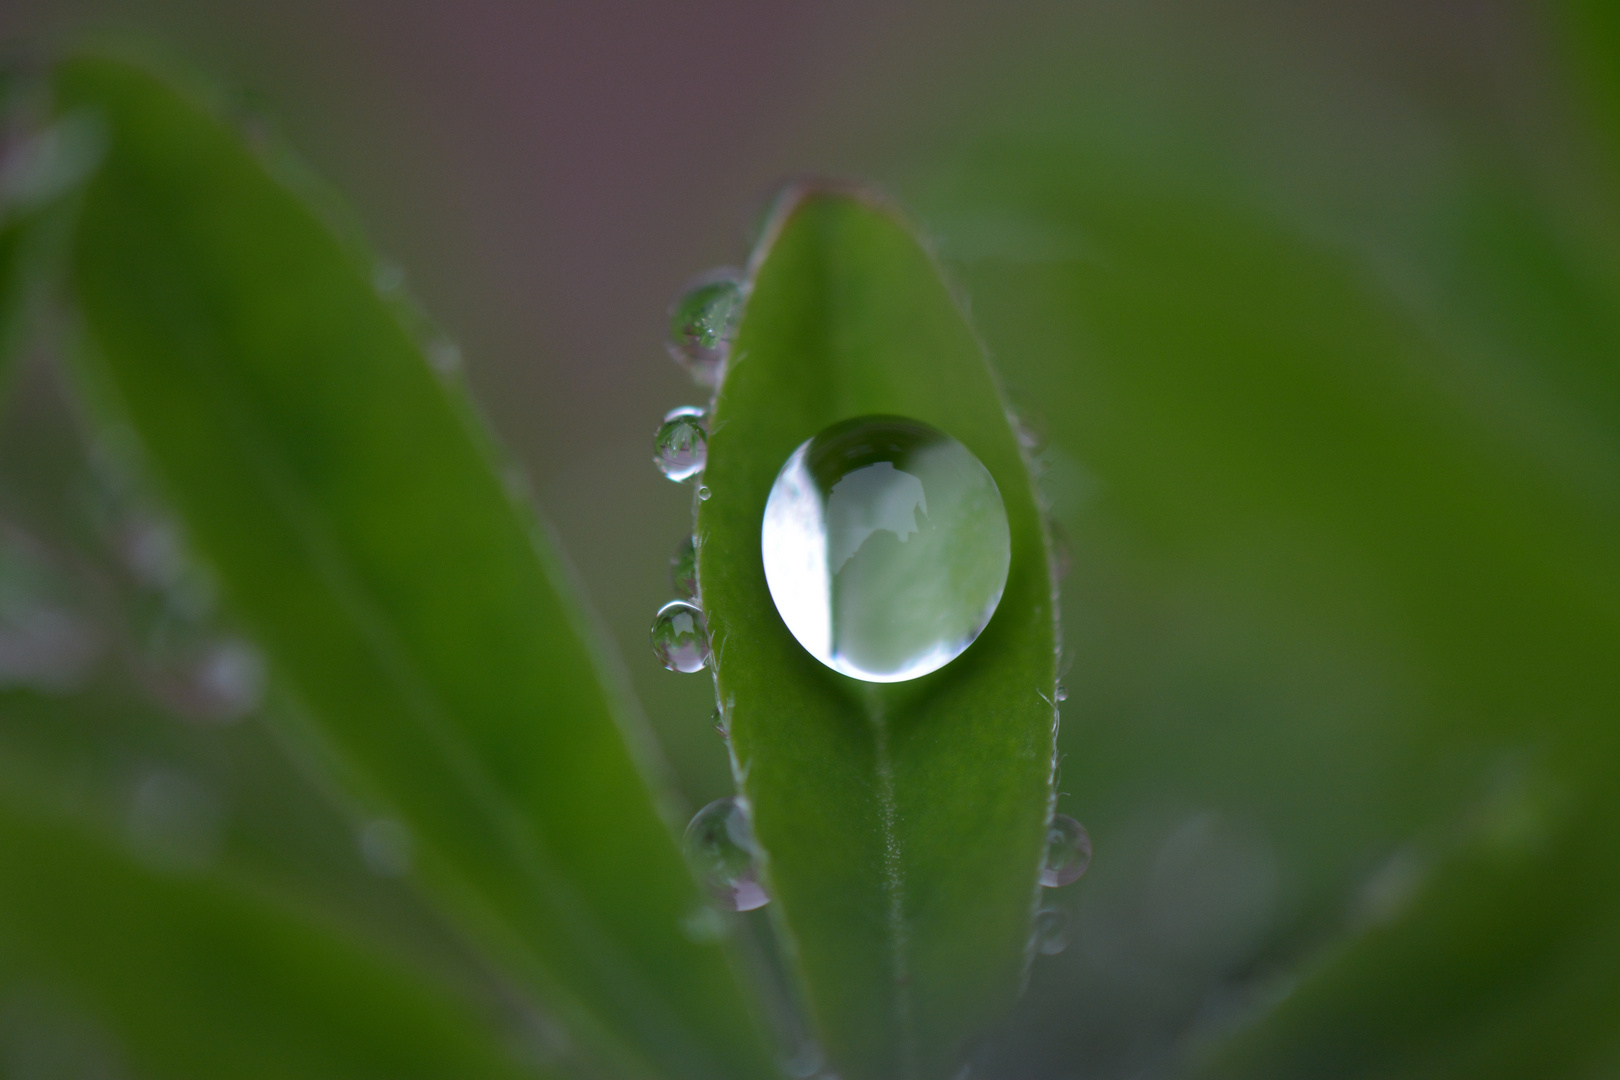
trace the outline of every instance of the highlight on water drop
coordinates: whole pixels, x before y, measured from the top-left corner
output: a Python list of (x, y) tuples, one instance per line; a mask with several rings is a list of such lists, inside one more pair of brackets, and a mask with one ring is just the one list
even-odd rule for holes
[(824, 664), (848, 676), (871, 682), (897, 682), (917, 678), (941, 667), (966, 650), (990, 622), (1006, 585), (1011, 551), (1008, 521), (1000, 492), (987, 469), (961, 442), (926, 424), (899, 416), (865, 416), (836, 423), (799, 446), (782, 466), (767, 499), (761, 537), (765, 574), (772, 599), (786, 626), (803, 647)]
[(1059, 813), (1055, 814), (1047, 834), (1047, 842), (1039, 882), (1046, 887), (1061, 887), (1072, 883), (1086, 872), (1092, 857), (1092, 845), (1089, 835), (1083, 825), (1071, 816)]
[(693, 818), (684, 833), (686, 849), (705, 886), (717, 905), (731, 911), (749, 911), (765, 905), (769, 899), (758, 879), (756, 849), (751, 826), (744, 804), (737, 797), (726, 797), (704, 806)]
[(701, 408), (685, 406), (667, 412), (655, 436), (655, 462), (664, 475), (676, 482), (687, 480), (701, 472), (706, 460), (707, 439), (706, 416)]
[(741, 318), (746, 292), (740, 273), (735, 269), (727, 267), (708, 272), (689, 282), (670, 309), (669, 350), (672, 357), (685, 368), (701, 386), (717, 385), (719, 369), (728, 354)]
[(701, 608), (687, 601), (676, 600), (666, 604), (657, 611), (650, 632), (653, 651), (667, 669), (685, 673), (693, 673), (703, 669), (707, 664), (710, 656), (710, 646), (705, 619)]

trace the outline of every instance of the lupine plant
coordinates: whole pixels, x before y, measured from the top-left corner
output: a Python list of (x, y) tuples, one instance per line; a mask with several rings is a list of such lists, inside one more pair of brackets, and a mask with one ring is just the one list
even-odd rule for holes
[[(940, 233), (865, 182), (801, 180), (774, 201), (741, 268), (699, 277), (672, 310), (671, 349), (710, 400), (669, 413), (656, 439), (657, 465), (692, 491), (693, 524), (650, 638), (664, 666), (708, 679), (736, 791), (692, 814), (680, 807), (650, 729), (539, 512), (468, 398), (458, 349), (370, 254), (341, 206), (276, 138), (208, 92), (116, 52), (85, 52), (6, 88), (12, 123), (0, 197), (0, 365), (24, 416), (0, 454), (40, 454), (36, 501), (8, 504), (0, 535), (0, 1060), (6, 1076), (751, 1078), (941, 1080), (973, 1076), (1598, 1076), (1620, 1063), (1620, 809), (1612, 776), (1619, 577), (1612, 481), (1620, 307), (1612, 265), (1562, 248), (1507, 176), (1465, 171), (1453, 215), (1423, 251), (1438, 295), (1415, 301), (1224, 192), (1156, 187), (1085, 157), (1085, 135), (1006, 136), (913, 190)], [(1188, 666), (1157, 671), (1137, 724), (1061, 734), (1069, 686), (1107, 718), (1156, 607)], [(1276, 698), (1245, 697), (1234, 625), (1247, 617), (1279, 635), (1267, 683)], [(1546, 379), (1503, 398), (1496, 377), (1434, 373), (1459, 357)], [(1043, 409), (1010, 400), (986, 344), (1033, 383)], [(1284, 586), (1247, 605), (1223, 597), (1259, 565)], [(1381, 619), (1401, 626), (1404, 669), (1379, 648)], [(1065, 623), (1058, 607), (1070, 566), (1084, 614)], [(1151, 589), (1151, 560), (1180, 567), (1181, 585)], [(1302, 614), (1323, 603), (1358, 613), (1330, 625)], [(1601, 76), (1608, 16), (1588, 13)], [(1188, 552), (1240, 551), (1210, 574)], [(1172, 778), (1142, 798), (1120, 776)]]

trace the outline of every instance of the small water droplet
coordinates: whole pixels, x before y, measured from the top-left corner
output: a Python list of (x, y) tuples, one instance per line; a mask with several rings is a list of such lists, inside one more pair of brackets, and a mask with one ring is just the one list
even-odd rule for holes
[(698, 595), (698, 586), (695, 537), (687, 536), (682, 539), (670, 559), (670, 578), (671, 584), (678, 598), (686, 600), (695, 600)]
[(813, 1040), (807, 1038), (793, 1054), (780, 1057), (778, 1063), (783, 1073), (794, 1080), (811, 1080), (821, 1074), (825, 1061), (824, 1054), (819, 1044)]
[(1060, 887), (1072, 883), (1086, 872), (1092, 856), (1092, 844), (1086, 829), (1073, 817), (1060, 813), (1055, 815), (1048, 830), (1046, 851), (1040, 875), (1041, 885), (1048, 887)]
[(729, 731), (722, 712), (717, 707), (711, 715), (711, 723), (717, 733), (724, 739), (729, 739)]
[(217, 800), (197, 782), (185, 774), (166, 769), (156, 769), (143, 776), (132, 793), (126, 820), (127, 834), (137, 856), (151, 865), (165, 870), (195, 872), (212, 862), (219, 848), (223, 829), (222, 812)]
[(1060, 683), (1055, 685), (1054, 694), (1054, 700), (1060, 703), (1066, 701), (1068, 697), (1068, 692), (1066, 687)]
[(206, 625), (198, 625), (165, 609), (148, 626), (136, 661), (138, 677), (152, 696), (183, 718), (229, 723), (242, 719), (260, 706), (267, 679), (267, 666), (263, 655), (252, 643), (236, 637), (217, 635)]
[(653, 651), (668, 670), (690, 673), (698, 671), (706, 666), (710, 655), (710, 647), (705, 619), (700, 607), (685, 601), (671, 601), (659, 609), (652, 624), (651, 639)]
[(426, 347), (426, 355), (431, 367), (442, 376), (449, 376), (459, 371), (462, 365), (462, 350), (454, 340), (441, 336), (430, 341)]
[(378, 260), (373, 269), (373, 287), (378, 293), (386, 295), (396, 292), (403, 287), (405, 279), (404, 269), (397, 263), (387, 260)]
[(705, 465), (707, 435), (703, 410), (695, 407), (681, 407), (668, 412), (655, 435), (655, 462), (663, 473), (673, 481), (684, 481), (700, 473)]
[(364, 823), (357, 832), (357, 842), (363, 862), (369, 870), (378, 876), (396, 878), (405, 876), (412, 867), (414, 851), (413, 837), (408, 827), (395, 819), (378, 818)]
[(1067, 913), (1060, 909), (1047, 908), (1037, 912), (1034, 931), (1034, 939), (1036, 950), (1042, 955), (1056, 955), (1062, 953), (1070, 943), (1069, 919)]
[(867, 416), (837, 423), (799, 446), (779, 471), (766, 504), (761, 541), (766, 579), (775, 605), (796, 640), (821, 662), (846, 675), (872, 682), (898, 682), (928, 674), (960, 655), (986, 626), (1000, 601), (1010, 564), (1010, 535), (1004, 506), (994, 479), (973, 454), (957, 440), (918, 421), (892, 416)]
[(77, 581), (58, 566), (47, 548), (0, 520), (0, 686), (25, 685), (61, 693), (76, 688), (89, 673), (100, 655), (102, 644), (97, 625), (82, 611)]
[(745, 807), (738, 798), (726, 797), (708, 804), (693, 817), (685, 833), (686, 848), (704, 883), (719, 906), (732, 911), (748, 911), (762, 906), (770, 900), (757, 880), (756, 850), (751, 827)]
[(14, 141), (0, 153), (0, 218), (10, 206), (23, 211), (31, 211), (56, 198), (86, 178), (101, 162), (106, 142), (102, 123), (88, 110), (79, 110), (53, 124)]
[(696, 491), (697, 498), (701, 501), (706, 501), (711, 498), (712, 492), (706, 485), (700, 485)]
[(719, 268), (690, 281), (670, 310), (670, 337), (668, 345), (671, 356), (686, 369), (700, 385), (715, 386), (719, 368), (728, 353), (740, 322), (745, 298), (745, 288), (737, 271), (731, 268)]

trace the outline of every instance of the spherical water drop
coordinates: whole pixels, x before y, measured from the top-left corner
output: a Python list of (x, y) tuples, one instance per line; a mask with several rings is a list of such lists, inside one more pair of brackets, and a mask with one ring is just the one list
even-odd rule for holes
[(1086, 829), (1076, 819), (1064, 814), (1055, 814), (1048, 831), (1046, 850), (1039, 883), (1047, 887), (1060, 887), (1072, 883), (1086, 872), (1092, 856), (1092, 845)]
[(758, 881), (753, 834), (746, 810), (737, 798), (727, 797), (708, 804), (694, 816), (685, 833), (686, 848), (704, 883), (720, 907), (733, 911), (747, 911), (763, 906), (769, 899)]
[(683, 481), (696, 475), (703, 470), (706, 456), (706, 443), (705, 416), (701, 409), (693, 407), (680, 407), (669, 412), (655, 435), (655, 462), (663, 473), (673, 481)]
[(1059, 703), (1066, 701), (1068, 697), (1068, 692), (1066, 687), (1060, 683), (1055, 685), (1054, 694), (1054, 700)]
[(728, 352), (740, 322), (745, 296), (745, 288), (737, 272), (729, 268), (722, 268), (703, 275), (689, 283), (670, 310), (670, 337), (668, 347), (673, 358), (685, 367), (699, 384), (713, 386), (717, 380), (718, 369)]
[(1065, 911), (1058, 909), (1043, 909), (1037, 913), (1035, 921), (1034, 942), (1037, 952), (1043, 955), (1056, 955), (1062, 953), (1070, 943), (1069, 919)]
[(666, 604), (657, 612), (651, 628), (651, 639), (653, 650), (665, 667), (673, 671), (691, 673), (704, 669), (711, 654), (706, 624), (702, 610), (689, 602), (676, 600)]
[(670, 560), (670, 580), (678, 598), (685, 600), (694, 600), (698, 594), (695, 536), (687, 536), (680, 542)]
[(711, 497), (712, 493), (710, 489), (705, 485), (700, 485), (696, 491), (697, 498), (701, 501), (706, 501)]
[(794, 637), (821, 662), (846, 675), (872, 682), (897, 682), (924, 676), (956, 658), (975, 640), (994, 614), (1007, 580), (1011, 540), (1004, 506), (994, 479), (973, 454), (957, 440), (918, 421), (892, 416), (867, 416), (837, 423), (798, 447), (780, 470), (767, 500), (762, 531), (764, 570), (775, 606)]

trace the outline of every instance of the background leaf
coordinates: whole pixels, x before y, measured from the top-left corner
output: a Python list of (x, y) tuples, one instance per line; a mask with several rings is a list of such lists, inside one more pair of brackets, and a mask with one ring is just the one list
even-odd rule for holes
[[(1007, 377), (1045, 412), (1052, 435), (1047, 481), (1074, 557), (1065, 592), (1066, 643), (1076, 651), (1061, 741), (1065, 786), (1098, 845), (1095, 866), (1075, 891), (1075, 947), (1038, 967), (1018, 1018), (975, 1070), (1020, 1077), (1173, 1075), (1214, 1055), (1217, 1075), (1511, 1075), (1539, 1052), (1546, 1075), (1584, 1075), (1613, 1043), (1608, 966), (1613, 930), (1606, 774), (1614, 768), (1615, 667), (1602, 658), (1620, 642), (1615, 355), (1620, 354), (1611, 218), (1581, 172), (1557, 172), (1514, 132), (1386, 80), (1309, 76), (1246, 40), (1191, 39), (1196, 22), (1115, 59), (1026, 43), (1024, 77), (999, 90), (907, 190), (974, 299), (975, 319)], [(1249, 1049), (1213, 1052), (1230, 1036)]]
[(335, 927), (237, 884), (167, 866), (142, 864), (80, 826), (24, 809), (8, 795), (0, 796), (0, 1035), (8, 1075), (181, 1075), (201, 1077), (512, 1077), (536, 1074), (535, 1062), (518, 1063), (508, 1048), (516, 1043), (476, 1010), (368, 944), (355, 927)]
[(94, 108), (108, 127), (108, 158), (84, 196), (72, 278), (84, 318), (91, 369), (102, 373), (204, 556), (218, 569), (228, 599), (307, 709), (317, 750), (362, 800), (410, 826), (422, 880), (461, 928), (559, 1016), (583, 1056), (611, 1069), (687, 1075), (755, 1075), (765, 1066), (746, 1006), (718, 948), (689, 941), (680, 926), (699, 904), (688, 874), (626, 746), (654, 764), (610, 662), (587, 644), (590, 631), (555, 554), (497, 471), (489, 444), (458, 390), (434, 375), (397, 310), (378, 298), (368, 274), (285, 184), (272, 177), (231, 130), (152, 76), (116, 59), (82, 58), (62, 66), (57, 81), (60, 108)]
[[(713, 494), (698, 510), (699, 572), (734, 765), (764, 848), (774, 913), (796, 951), (813, 1015), (834, 1068), (845, 1077), (936, 1077), (954, 1073), (964, 1042), (1013, 1000), (1025, 962), (1051, 796), (1056, 631), (1043, 528), (1026, 467), (982, 352), (926, 253), (893, 211), (859, 196), (812, 189), (791, 194), (779, 208), (756, 260), (748, 307), (713, 412), (704, 481)], [(1012, 567), (997, 614), (969, 651), (937, 672), (906, 684), (866, 684), (832, 673), (796, 643), (775, 610), (763, 576), (759, 538), (764, 503), (778, 469), (797, 445), (838, 420), (879, 412), (917, 418), (959, 439), (991, 470), (1006, 504), (1012, 536)]]

